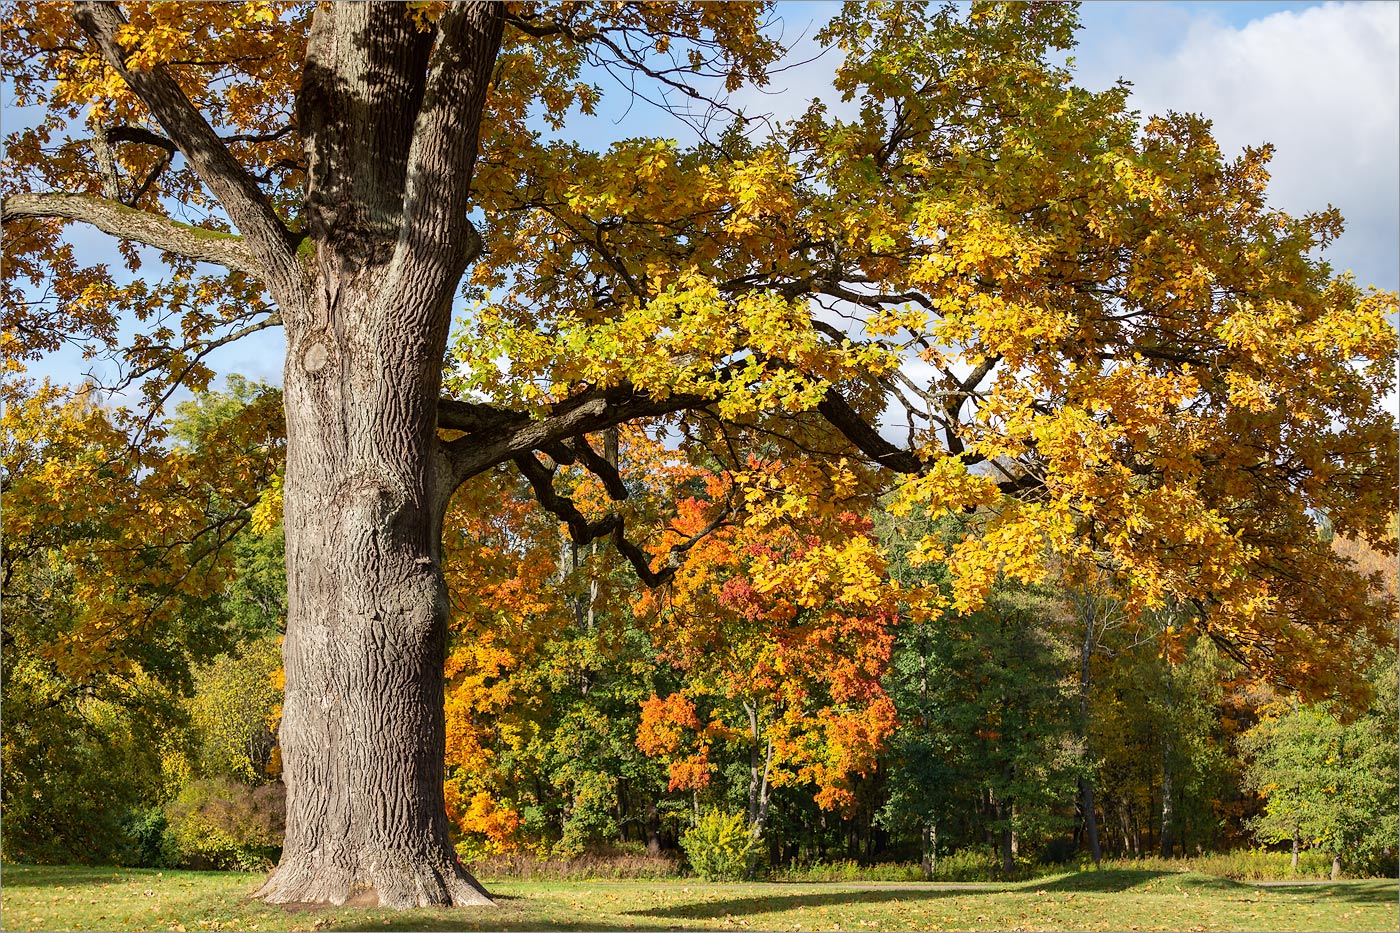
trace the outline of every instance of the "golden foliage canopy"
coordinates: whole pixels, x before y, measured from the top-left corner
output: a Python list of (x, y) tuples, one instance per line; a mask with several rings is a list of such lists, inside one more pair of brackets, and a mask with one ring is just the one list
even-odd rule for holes
[[(1364, 287), (1317, 257), (1343, 225), (1334, 209), (1294, 218), (1268, 206), (1268, 145), (1227, 158), (1200, 117), (1172, 112), (1140, 120), (1121, 86), (1096, 94), (1077, 87), (1054, 56), (1074, 43), (1075, 10), (1064, 4), (847, 4), (818, 37), (840, 55), (833, 88), (851, 106), (814, 102), (798, 119), (777, 125), (742, 117), (693, 143), (639, 136), (595, 152), (556, 133), (599, 106), (598, 68), (618, 69), (655, 93), (690, 99), (764, 81), (782, 51), (766, 29), (762, 4), (511, 3), (483, 126), (471, 202), (486, 249), (461, 284), (468, 306), (449, 351), (448, 389), (479, 407), (475, 425), (547, 418), (580, 400), (619, 394), (671, 412), (676, 439), (707, 447), (736, 471), (752, 449), (765, 461), (828, 463), (782, 476), (781, 483), (841, 483), (841, 457), (859, 465), (857, 484), (892, 487), (895, 513), (987, 510), (981, 534), (949, 546), (926, 540), (919, 556), (949, 562), (954, 608), (974, 607), (1000, 573), (1032, 582), (1050, 567), (1108, 570), (1131, 606), (1147, 608), (1171, 599), (1196, 606), (1196, 624), (1241, 660), (1321, 694), (1346, 687), (1346, 673), (1326, 662), (1360, 633), (1380, 634), (1391, 606), (1370, 601), (1351, 562), (1318, 539), (1316, 515), (1394, 555), (1386, 533), (1397, 477), (1395, 418), (1382, 405), (1396, 372), (1395, 295)], [(207, 185), (144, 104), (75, 26), (68, 3), (7, 3), (4, 62), (19, 104), (41, 114), (6, 138), (4, 342), (11, 370), (71, 339), (115, 348), (155, 405), (177, 384), (205, 385), (209, 350), (278, 321), (248, 253)], [(294, 238), (301, 238), (307, 145), (295, 121), (312, 4), (130, 3), (118, 38), (130, 68), (171, 75)], [(130, 275), (78, 257), (70, 227), (76, 219), (119, 236)], [(431, 38), (443, 5), (414, 2), (402, 13)], [(131, 243), (164, 250), (158, 271)], [(899, 446), (873, 427), (903, 421)], [(298, 261), (316, 262), (308, 239)]]

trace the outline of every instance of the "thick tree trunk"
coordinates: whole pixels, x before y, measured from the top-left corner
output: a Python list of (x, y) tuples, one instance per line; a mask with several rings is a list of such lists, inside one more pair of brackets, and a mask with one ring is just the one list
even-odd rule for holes
[(297, 115), (308, 164), (304, 223), (312, 248), (298, 253), (300, 277), (272, 281), (288, 342), (283, 385), (287, 427), (284, 515), (288, 577), (288, 618), (283, 650), (286, 690), (280, 734), (288, 812), (283, 857), (258, 895), (269, 902), (360, 903), (398, 907), (492, 903), (484, 891), (461, 867), (450, 842), (443, 793), (445, 739), (443, 678), (448, 606), (440, 556), (442, 517), (459, 477), (437, 435), (438, 397), (453, 296), (479, 242), (466, 218), (481, 112), (504, 21), (500, 4), (464, 3), (448, 6), (433, 33), (418, 28), (398, 4), (322, 4), (313, 19)]
[[(453, 297), (481, 242), (468, 218), (479, 128), (506, 18), (505, 4), (474, 0), (445, 5), (428, 24), (399, 2), (317, 4), (308, 36), (294, 122), (305, 156), (305, 196), (298, 209), (271, 202), (164, 65), (131, 69), (121, 35), (127, 23), (117, 3), (75, 3), (74, 19), (106, 62), (156, 119), (237, 228), (238, 237), (201, 236), (192, 250), (190, 229), (159, 217), (132, 223), (139, 211), (100, 211), (89, 220), (145, 243), (254, 274), (275, 301), (288, 338), (283, 390), (287, 424), (284, 512), (288, 577), (288, 620), (283, 652), (286, 689), (280, 733), (288, 818), (282, 861), (259, 894), (271, 902), (378, 903), (397, 907), (491, 902), (460, 866), (450, 844), (444, 805), (443, 663), (447, 632), (447, 599), (440, 566), (440, 526), (449, 496), (475, 461), (436, 438), (439, 389)], [(77, 216), (72, 201), (45, 199), (53, 216)]]
[(1335, 882), (1340, 880), (1342, 867), (1340, 857), (1339, 855), (1334, 855), (1331, 870), (1331, 880)]
[(447, 600), (440, 559), (441, 520), (452, 482), (438, 449), (435, 428), (440, 350), (424, 352), (414, 334), (398, 331), (410, 316), (390, 313), (373, 285), (379, 270), (340, 274), (324, 268), (311, 327), (289, 328), (290, 348), (284, 378), (288, 436), (284, 504), (288, 573), (288, 625), (283, 647), (286, 687), (280, 738), (287, 796), (287, 832), (282, 861), (259, 895), (270, 902), (361, 902), (397, 906), (491, 903), (483, 890), (461, 869), (449, 840), (443, 793), (445, 736), (442, 675), (447, 629)]
[(1300, 832), (1299, 827), (1295, 825), (1292, 838), (1291, 865), (1291, 873), (1296, 875), (1298, 867), (1300, 847)]

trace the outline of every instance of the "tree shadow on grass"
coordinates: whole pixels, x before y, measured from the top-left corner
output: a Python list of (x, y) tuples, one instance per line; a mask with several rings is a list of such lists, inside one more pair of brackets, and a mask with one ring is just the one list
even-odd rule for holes
[(1054, 892), (1115, 893), (1133, 890), (1148, 893), (1153, 891), (1172, 892), (1181, 889), (1224, 896), (1233, 895), (1253, 898), (1267, 892), (1271, 898), (1276, 895), (1310, 899), (1325, 898), (1336, 902), (1366, 904), (1396, 902), (1399, 890), (1395, 880), (1378, 879), (1288, 886), (1263, 885), (1189, 872), (1177, 872), (1147, 869), (1104, 869), (1096, 871), (1083, 871), (1026, 885), (1024, 889)]
[(732, 915), (787, 911), (801, 907), (826, 907), (884, 903), (898, 901), (920, 901), (981, 894), (997, 894), (1006, 892), (1005, 888), (975, 889), (921, 888), (902, 886), (893, 890), (853, 890), (849, 889), (818, 893), (768, 894), (676, 905), (623, 912), (627, 916), (691, 919), (716, 919)]
[(1251, 886), (1255, 891), (1267, 892), (1270, 899), (1289, 896), (1323, 900), (1336, 903), (1369, 904), (1388, 904), (1395, 905), (1400, 897), (1400, 886), (1395, 879), (1370, 879), (1365, 880), (1290, 886)]
[(465, 914), (459, 915), (445, 911), (429, 917), (395, 918), (387, 922), (377, 919), (371, 919), (367, 921), (347, 920), (337, 924), (320, 925), (314, 928), (325, 933), (362, 933), (367, 930), (379, 929), (412, 933), (432, 931), (499, 931), (503, 932), (557, 930), (597, 931), (616, 930), (616, 925), (585, 925), (562, 927), (542, 924), (539, 920), (520, 920), (504, 921), (470, 917)]
[(1027, 884), (1028, 889), (1056, 892), (1114, 893), (1155, 888), (1165, 883), (1198, 891), (1222, 892), (1238, 890), (1246, 886), (1233, 880), (1191, 873), (1146, 869), (1119, 869), (1115, 868), (1083, 871)]
[[(343, 918), (338, 922), (317, 926), (317, 930), (329, 933), (382, 929), (397, 931), (513, 931), (565, 930), (570, 931), (616, 931), (620, 926), (615, 922), (591, 921), (582, 916), (576, 921), (542, 921), (538, 914), (508, 914), (476, 908), (447, 909), (403, 917), (394, 917), (387, 921), (373, 914), (363, 919)], [(628, 922), (624, 929), (640, 931), (665, 931), (682, 929), (674, 922)]]
[[(539, 912), (528, 909), (538, 900), (527, 894), (502, 894), (491, 892), (498, 908), (466, 907), (410, 910), (401, 913), (385, 912), (381, 909), (368, 909), (351, 916), (329, 917), (314, 928), (327, 933), (384, 929), (396, 931), (526, 931), (556, 930), (563, 931), (601, 931), (618, 930), (618, 924), (607, 919), (592, 919), (584, 909), (571, 918), (542, 918)], [(654, 922), (627, 923), (625, 929), (641, 931), (667, 931), (680, 929), (675, 923), (658, 920)], [(316, 910), (306, 910), (306, 921), (314, 924)]]
[(118, 884), (130, 881), (133, 875), (132, 870), (114, 868), (75, 866), (7, 866), (0, 870), (0, 883), (5, 887), (43, 887)]

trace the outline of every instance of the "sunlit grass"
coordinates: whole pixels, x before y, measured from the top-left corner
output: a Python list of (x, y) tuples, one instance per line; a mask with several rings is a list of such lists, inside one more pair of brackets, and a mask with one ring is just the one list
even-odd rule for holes
[(249, 897), (262, 878), (245, 874), (84, 868), (6, 866), (0, 879), (0, 924), (6, 930), (564, 930), (1336, 930), (1396, 929), (1396, 881), (1358, 881), (1290, 887), (1258, 887), (1193, 873), (1122, 869), (1072, 873), (1020, 883), (965, 886), (906, 883), (759, 883), (707, 884), (695, 881), (487, 882), (500, 905), (497, 909), (395, 911), (371, 908), (331, 908), (293, 911), (259, 904)]

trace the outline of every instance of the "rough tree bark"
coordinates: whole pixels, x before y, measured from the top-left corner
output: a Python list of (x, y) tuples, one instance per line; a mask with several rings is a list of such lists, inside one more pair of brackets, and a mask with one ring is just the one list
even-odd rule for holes
[[(532, 415), (438, 397), (455, 290), (481, 243), (467, 216), (479, 127), (507, 12), (504, 3), (463, 2), (450, 5), (432, 29), (420, 29), (397, 3), (322, 4), (312, 22), (296, 115), (308, 172), (299, 230), (290, 230), (165, 66), (130, 69), (119, 36), (126, 19), (116, 2), (81, 2), (74, 5), (74, 20), (168, 134), (160, 144), (182, 155), (223, 207), (237, 234), (196, 229), (123, 204), (109, 195), (17, 194), (4, 199), (0, 220), (52, 217), (83, 221), (114, 235), (257, 276), (277, 305), (278, 315), (245, 331), (281, 323), (288, 345), (283, 384), (287, 430), (284, 513), (289, 591), (281, 746), (287, 794), (287, 831), (282, 861), (259, 893), (266, 901), (407, 906), (492, 903), (460, 865), (450, 844), (443, 794), (444, 736), (442, 669), (447, 629), (447, 603), (440, 556), (441, 528), (450, 495), (467, 478), (514, 459), (545, 506), (562, 515), (579, 546), (608, 534), (648, 585), (668, 580), (675, 564), (654, 571), (648, 555), (625, 538), (620, 517), (590, 523), (550, 485), (552, 473), (532, 452), (545, 449), (555, 462), (584, 462), (616, 498), (625, 498), (613, 440), (600, 458), (582, 437), (626, 421), (706, 405), (708, 398), (679, 394), (658, 401), (624, 386), (582, 394)], [(673, 548), (678, 556), (700, 535)]]
[(342, 902), (353, 899), (395, 906), (492, 903), (459, 864), (450, 844), (443, 797), (445, 731), (442, 676), (448, 613), (440, 550), (441, 526), (456, 475), (437, 438), (437, 401), (454, 294), (477, 242), (465, 216), (478, 127), (503, 23), (502, 7), (485, 3), (454, 5), (440, 21), (437, 43), (392, 6), (335, 4), (318, 11), (310, 40), (297, 116), (308, 159), (306, 297), (283, 315), (288, 344), (283, 387), (288, 424), (283, 516), (287, 546), (289, 618), (283, 649), (287, 688), (280, 736), (287, 796), (287, 833), (282, 860), (259, 894), (269, 902)]
[[(501, 29), (500, 12), (485, 5), (453, 8), (444, 19), (427, 87), (423, 81), (430, 39), (381, 6), (333, 5), (319, 12), (312, 33), (299, 112), (309, 169), (302, 295), (279, 299), (289, 344), (284, 377), (288, 442), (284, 491), (289, 613), (284, 653), (287, 689), (280, 737), (288, 794), (287, 835), (282, 861), (259, 894), (270, 902), (344, 902), (351, 899), (397, 906), (490, 902), (460, 867), (450, 846), (442, 797), (444, 727), (441, 671), (448, 613), (440, 564), (440, 526), (453, 479), (436, 438), (436, 405), (453, 293), (469, 256), (464, 203), (451, 201), (453, 175), (470, 178), (476, 127)], [(465, 131), (470, 145), (443, 146), (441, 135)], [(425, 250), (433, 233), (457, 237)], [(444, 105), (446, 95), (461, 95), (468, 107)]]

